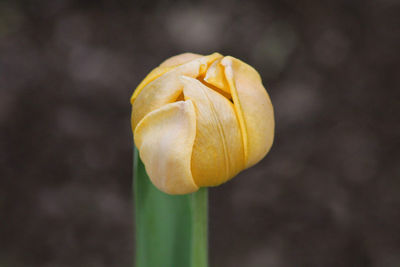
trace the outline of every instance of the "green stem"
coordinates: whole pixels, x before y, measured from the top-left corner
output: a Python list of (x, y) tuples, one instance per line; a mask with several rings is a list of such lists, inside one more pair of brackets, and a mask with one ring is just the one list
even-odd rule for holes
[(192, 206), (192, 242), (191, 263), (191, 267), (208, 267), (208, 188), (202, 188), (197, 192), (192, 194), (191, 202)]
[(137, 149), (135, 147), (134, 160), (134, 189), (135, 223), (135, 235), (136, 255), (135, 259), (136, 267), (208, 267), (207, 212), (207, 188), (202, 188), (197, 192), (192, 194), (177, 196), (169, 195), (162, 192), (153, 186), (148, 177), (143, 164), (138, 155)]

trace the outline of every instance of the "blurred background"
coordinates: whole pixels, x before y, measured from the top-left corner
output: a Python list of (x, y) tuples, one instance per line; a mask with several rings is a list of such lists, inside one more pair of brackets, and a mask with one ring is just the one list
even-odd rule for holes
[(133, 206), (131, 200), (132, 137), (130, 127), (130, 95), (144, 76), (166, 58), (186, 51), (207, 54), (216, 51), (239, 58), (255, 67), (260, 73), (272, 99), (276, 114), (276, 139), (270, 154), (260, 163), (223, 186), (210, 190), (210, 252), (212, 266), (323, 267), (400, 267), (400, 136), (399, 21), (400, 3), (396, 0), (323, 1), (315, 0), (294, 1), (284, 0), (248, 1), (81, 1), (75, 0), (3, 1), (0, 6), (0, 267), (131, 266), (133, 250)]

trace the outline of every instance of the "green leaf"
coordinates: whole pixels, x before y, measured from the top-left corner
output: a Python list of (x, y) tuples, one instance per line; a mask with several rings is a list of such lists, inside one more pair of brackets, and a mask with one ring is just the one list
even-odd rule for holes
[(207, 216), (207, 188), (202, 188), (198, 192), (191, 194), (178, 196), (165, 194), (154, 187), (146, 173), (145, 168), (135, 147), (134, 160), (134, 195), (136, 231), (135, 230), (136, 248), (136, 267), (207, 267), (208, 263)]

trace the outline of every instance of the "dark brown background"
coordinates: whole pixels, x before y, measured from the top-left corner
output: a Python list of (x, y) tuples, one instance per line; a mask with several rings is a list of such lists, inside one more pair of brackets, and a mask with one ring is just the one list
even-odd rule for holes
[(400, 149), (399, 40), (399, 0), (322, 1), (317, 0), (295, 1), (278, 0), (258, 1), (103, 1), (45, 0), (40, 1), (0, 1), (0, 10), (0, 262), (0, 267), (49, 266), (131, 266), (133, 247), (131, 188), (132, 137), (130, 130), (130, 95), (145, 74), (167, 57), (187, 51), (207, 54), (216, 51), (242, 59), (258, 69), (271, 96), (276, 111), (276, 140), (270, 154), (260, 163), (223, 186), (210, 190), (211, 266), (331, 267), (330, 266), (400, 267)]

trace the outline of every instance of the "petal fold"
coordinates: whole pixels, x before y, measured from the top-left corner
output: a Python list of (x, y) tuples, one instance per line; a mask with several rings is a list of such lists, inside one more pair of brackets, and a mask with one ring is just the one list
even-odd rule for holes
[(204, 80), (208, 83), (218, 88), (226, 93), (230, 95), (230, 91), (229, 86), (225, 78), (224, 68), (220, 63), (222, 59), (222, 58), (213, 62), (207, 71)]
[(194, 142), (191, 165), (193, 178), (198, 186), (215, 186), (225, 182), (233, 177), (244, 168), (244, 157), (242, 139), (240, 128), (233, 105), (230, 101), (218, 93), (204, 85), (199, 81), (192, 78), (181, 76), (183, 87), (184, 99), (193, 101), (195, 107), (197, 120), (196, 123), (196, 137)]
[(262, 84), (261, 78), (256, 70), (247, 64), (233, 57), (228, 56), (223, 58), (221, 63), (225, 68), (225, 73), (240, 124), (243, 138), (246, 168), (251, 167), (262, 159), (268, 152), (272, 146), (274, 135), (274, 118), (273, 107), (270, 98)]

